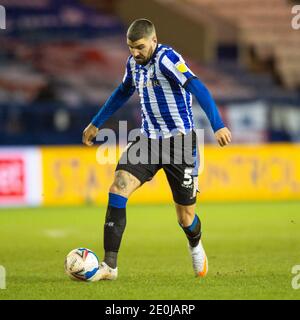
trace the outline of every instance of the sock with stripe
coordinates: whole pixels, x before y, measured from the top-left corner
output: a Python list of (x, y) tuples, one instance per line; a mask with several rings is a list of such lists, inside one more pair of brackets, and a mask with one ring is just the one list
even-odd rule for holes
[(109, 201), (107, 209), (105, 222), (104, 229), (104, 247), (105, 253), (104, 262), (112, 268), (116, 268), (117, 264), (117, 255), (120, 247), (122, 236), (126, 226), (126, 208), (127, 198), (117, 194), (109, 193)]
[(201, 236), (201, 222), (196, 213), (195, 215), (192, 223), (190, 226), (184, 227), (180, 224), (181, 228), (182, 228), (186, 235), (188, 240), (191, 247), (196, 247), (198, 244), (200, 240)]

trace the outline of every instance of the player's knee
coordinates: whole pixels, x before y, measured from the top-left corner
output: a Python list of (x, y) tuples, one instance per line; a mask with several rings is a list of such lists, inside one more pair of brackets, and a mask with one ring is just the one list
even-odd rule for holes
[(113, 183), (109, 189), (109, 193), (110, 193), (123, 196), (124, 197), (128, 198), (130, 194), (127, 190), (126, 188), (123, 188), (118, 185), (119, 184)]
[(177, 203), (176, 207), (177, 205), (177, 211), (183, 216), (193, 216), (195, 213), (195, 206), (193, 205), (189, 206), (179, 205)]
[(114, 181), (109, 190), (110, 193), (118, 194), (128, 198), (134, 190), (138, 187), (139, 183), (139, 181), (128, 173), (120, 170), (116, 172)]
[(178, 217), (178, 222), (182, 225), (189, 225), (189, 223), (192, 219), (193, 220), (195, 213), (195, 207), (194, 205), (190, 206), (176, 205), (177, 209)]
[(120, 172), (116, 172), (116, 175), (114, 181), (109, 190), (110, 193), (118, 194), (122, 194), (127, 193), (129, 182), (125, 175)]
[(118, 187), (114, 182), (110, 187), (109, 189), (109, 193), (118, 194), (120, 193), (120, 189)]

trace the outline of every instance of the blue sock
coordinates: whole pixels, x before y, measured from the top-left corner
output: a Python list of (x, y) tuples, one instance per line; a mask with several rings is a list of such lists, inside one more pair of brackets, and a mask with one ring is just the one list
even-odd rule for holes
[(127, 198), (117, 194), (109, 193), (109, 200), (107, 209), (105, 222), (104, 229), (104, 244), (105, 254), (104, 261), (112, 268), (116, 268), (117, 264), (117, 255), (120, 247), (122, 236), (126, 226), (126, 208)]
[(184, 227), (181, 225), (180, 225), (187, 237), (191, 246), (192, 247), (196, 247), (198, 244), (200, 240), (201, 236), (201, 222), (197, 214), (195, 214), (195, 216), (191, 225), (186, 227)]
[(109, 193), (109, 201), (108, 205), (112, 207), (119, 208), (126, 208), (126, 204), (128, 199), (127, 198), (117, 194), (111, 193)]

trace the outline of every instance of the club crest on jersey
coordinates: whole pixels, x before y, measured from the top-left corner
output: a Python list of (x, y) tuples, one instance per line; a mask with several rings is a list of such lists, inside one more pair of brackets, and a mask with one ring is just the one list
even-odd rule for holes
[(152, 65), (149, 69), (149, 77), (150, 79), (154, 78), (154, 66)]

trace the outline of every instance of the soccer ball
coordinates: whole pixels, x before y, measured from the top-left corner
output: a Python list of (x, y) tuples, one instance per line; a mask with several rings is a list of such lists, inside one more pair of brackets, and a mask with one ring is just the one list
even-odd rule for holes
[(94, 252), (86, 248), (78, 248), (73, 250), (66, 256), (65, 263), (65, 271), (70, 278), (74, 280), (91, 281), (93, 276), (95, 275), (99, 268), (99, 262), (98, 258)]

